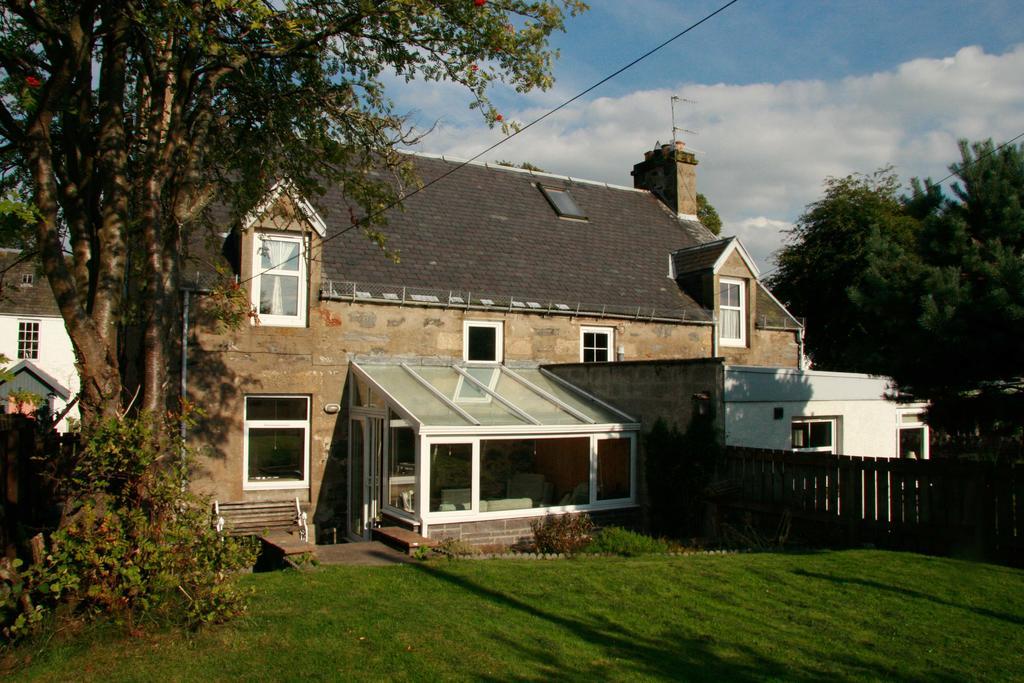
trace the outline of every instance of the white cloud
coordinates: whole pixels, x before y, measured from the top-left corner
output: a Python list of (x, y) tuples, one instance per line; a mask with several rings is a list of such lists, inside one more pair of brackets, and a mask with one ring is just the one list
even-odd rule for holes
[[(699, 152), (698, 186), (717, 208), (725, 224), (722, 234), (737, 233), (762, 265), (781, 242), (779, 231), (792, 223), (806, 205), (819, 197), (825, 176), (871, 171), (891, 163), (903, 179), (918, 176), (944, 177), (957, 155), (957, 138), (1007, 140), (1024, 131), (1024, 94), (1020, 74), (1024, 72), (1024, 45), (1002, 55), (991, 55), (976, 47), (965, 47), (946, 59), (915, 59), (889, 71), (831, 81), (810, 80), (744, 85), (675, 83), (664, 89), (637, 91), (623, 96), (576, 102), (490, 153), (485, 160), (529, 161), (552, 172), (629, 185), (631, 168), (656, 141), (670, 139), (669, 98), (675, 93), (697, 102), (677, 111), (678, 125), (698, 131), (697, 136), (685, 136), (690, 146)], [(470, 116), (434, 116), (443, 122), (421, 148), (468, 159), (502, 137)], [(552, 92), (535, 98), (522, 98), (522, 109), (506, 113), (523, 123), (542, 115), (551, 104)], [(452, 102), (451, 91), (443, 87), (424, 91), (419, 106), (427, 114), (439, 102)]]

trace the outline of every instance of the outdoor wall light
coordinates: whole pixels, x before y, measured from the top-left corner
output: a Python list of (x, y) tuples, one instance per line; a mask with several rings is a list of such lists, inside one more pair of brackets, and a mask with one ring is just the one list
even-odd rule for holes
[(340, 410), (340, 405), (337, 403), (329, 403), (324, 405), (324, 412), (328, 414), (337, 414)]

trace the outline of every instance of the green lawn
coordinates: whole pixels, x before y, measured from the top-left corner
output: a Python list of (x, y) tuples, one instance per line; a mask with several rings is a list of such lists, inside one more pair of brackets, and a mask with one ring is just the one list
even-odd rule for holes
[(720, 681), (890, 679), (940, 681), (1024, 679), (1024, 572), (996, 566), (877, 551), (797, 553), (638, 559), (588, 559), (557, 561), (442, 561), (384, 568), (330, 567), (307, 573), (283, 572), (245, 577), (256, 592), (248, 617), (194, 634), (162, 633), (130, 638), (108, 627), (79, 634), (66, 643), (57, 635), (44, 649), (37, 643), (19, 648), (15, 678), (41, 680), (226, 680), (234, 679), (553, 680), (703, 679)]

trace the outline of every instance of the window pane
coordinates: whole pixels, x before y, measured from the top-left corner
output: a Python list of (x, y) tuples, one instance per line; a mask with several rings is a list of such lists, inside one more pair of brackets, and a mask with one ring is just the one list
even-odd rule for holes
[(723, 339), (740, 339), (740, 322), (741, 320), (740, 311), (734, 310), (722, 310), (720, 314), (721, 316), (721, 335)]
[(809, 446), (815, 448), (827, 448), (832, 446), (832, 422), (813, 422), (809, 424), (810, 431)]
[(299, 242), (286, 240), (262, 239), (261, 244), (261, 266), (264, 270), (271, 269), (299, 272)]
[(470, 510), (472, 506), (472, 444), (432, 444), (430, 454), (430, 511), (440, 511)]
[(19, 322), (17, 346), (17, 357), (21, 359), (38, 359), (39, 329), (39, 322)]
[(481, 440), (480, 512), (543, 507), (555, 505), (584, 505), (590, 503), (589, 468), (590, 438), (574, 438), (495, 440)]
[(497, 348), (496, 344), (497, 330), (492, 327), (469, 326), (467, 332), (468, 337), (467, 344), (467, 359), (473, 361), (495, 361), (497, 358)]
[(733, 283), (723, 283), (720, 283), (720, 305), (725, 306), (740, 307), (740, 285)]
[(899, 458), (906, 458), (917, 459), (923, 457), (924, 451), (924, 428), (916, 428), (912, 429), (899, 429)]
[(291, 420), (300, 420), (305, 421), (307, 417), (308, 401), (305, 397), (251, 397), (246, 399), (246, 420), (274, 420), (278, 421)]
[(415, 435), (413, 429), (406, 427), (391, 428), (391, 435), (389, 455), (389, 467), (388, 496), (390, 505), (401, 510), (412, 512), (414, 508), (415, 472)]
[(606, 500), (630, 497), (630, 459), (631, 441), (625, 437), (618, 439), (603, 439), (598, 441), (597, 482), (597, 500)]
[(808, 425), (805, 423), (794, 423), (792, 427), (792, 448), (806, 448), (808, 443)]
[(260, 314), (273, 315), (294, 316), (298, 314), (298, 298), (299, 278), (295, 276), (263, 274), (260, 278)]
[(567, 190), (545, 187), (541, 187), (545, 194), (553, 204), (557, 213), (562, 216), (581, 218), (586, 217)]
[(259, 480), (302, 480), (305, 443), (305, 428), (266, 428), (258, 427), (248, 429), (248, 477), (250, 481)]

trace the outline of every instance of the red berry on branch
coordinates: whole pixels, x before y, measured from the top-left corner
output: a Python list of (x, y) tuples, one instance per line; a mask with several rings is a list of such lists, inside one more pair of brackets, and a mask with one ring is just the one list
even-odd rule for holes
[(474, 5), (478, 7), (484, 6), (486, 4), (486, 0), (474, 0)]
[(26, 85), (32, 88), (36, 88), (40, 87), (42, 83), (40, 79), (34, 76), (28, 76), (25, 80)]
[(474, 64), (470, 66), (471, 71), (475, 72), (478, 71), (478, 66), (475, 64)]
[(496, 121), (500, 122), (503, 121), (503, 115), (501, 114), (497, 114), (496, 117)]

